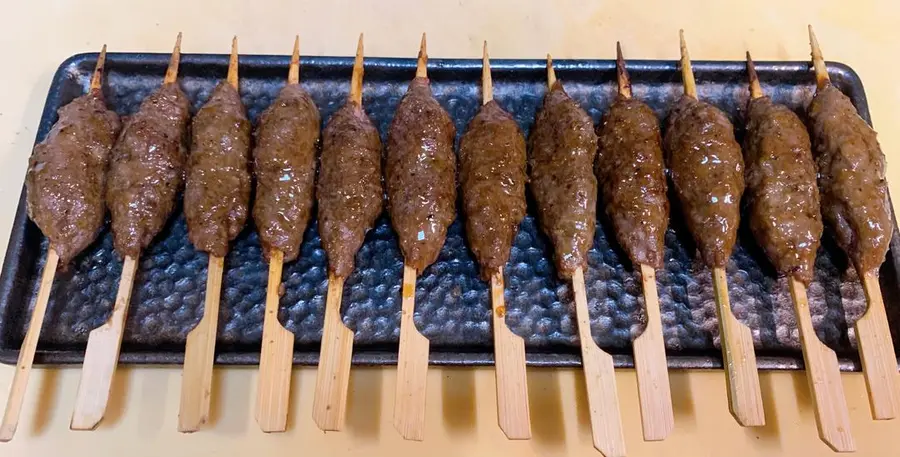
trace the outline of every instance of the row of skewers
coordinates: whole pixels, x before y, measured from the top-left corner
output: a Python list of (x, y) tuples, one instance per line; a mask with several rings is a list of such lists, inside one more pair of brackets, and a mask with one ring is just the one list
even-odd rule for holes
[[(331, 117), (320, 138), (318, 109), (299, 83), (299, 43), (295, 42), (286, 85), (260, 119), (251, 148), (251, 126), (238, 91), (237, 39), (233, 42), (227, 75), (192, 119), (187, 98), (177, 84), (180, 34), (162, 85), (124, 125), (106, 108), (101, 89), (106, 48), (101, 52), (88, 93), (60, 109), (58, 122), (34, 151), (26, 180), (29, 215), (51, 241), (47, 261), (0, 431), (0, 440), (10, 440), (15, 431), (54, 273), (94, 240), (109, 207), (115, 248), (125, 258), (114, 310), (107, 323), (90, 333), (71, 429), (93, 429), (103, 417), (116, 364), (138, 259), (171, 214), (182, 186), (190, 242), (210, 255), (204, 316), (187, 340), (178, 428), (185, 432), (197, 431), (208, 419), (215, 338), (224, 255), (250, 215), (251, 173), (256, 175), (256, 195), (252, 213), (270, 267), (255, 416), (263, 432), (285, 431), (294, 338), (277, 320), (282, 264), (295, 259), (316, 198), (322, 243), (329, 259), (329, 282), (313, 417), (322, 430), (339, 430), (344, 423), (353, 335), (339, 317), (343, 282), (354, 268), (354, 257), (382, 209), (383, 192), (404, 258), (401, 323), (394, 425), (406, 439), (423, 439), (429, 342), (413, 325), (415, 277), (436, 260), (455, 213), (457, 159), (469, 244), (491, 288), (500, 427), (510, 439), (530, 439), (524, 344), (503, 322), (503, 269), (525, 208), (526, 180), (535, 198), (541, 227), (553, 244), (558, 274), (572, 281), (595, 448), (609, 456), (625, 455), (612, 357), (595, 345), (591, 336), (583, 270), (595, 230), (598, 184), (618, 239), (642, 277), (647, 316), (647, 330), (633, 341), (645, 440), (664, 440), (674, 425), (655, 275), (663, 260), (663, 241), (669, 217), (665, 165), (703, 260), (712, 269), (731, 413), (742, 426), (759, 426), (765, 422), (751, 333), (731, 312), (724, 270), (736, 239), (742, 195), (746, 191), (752, 231), (779, 272), (789, 277), (821, 439), (838, 452), (855, 449), (835, 354), (814, 335), (806, 297), (825, 217), (862, 278), (870, 309), (855, 325), (874, 418), (887, 419), (896, 415), (897, 369), (876, 275), (892, 234), (882, 155), (873, 132), (842, 93), (830, 83), (815, 36), (809, 28), (818, 90), (809, 110), (809, 131), (794, 113), (764, 96), (748, 52), (751, 99), (743, 153), (726, 114), (699, 100), (683, 33), (680, 46), (684, 94), (670, 112), (664, 138), (654, 111), (633, 97), (621, 47), (617, 54), (618, 97), (595, 130), (591, 117), (567, 95), (547, 56), (547, 91), (528, 143), (515, 121), (493, 97), (490, 64), (485, 44), (481, 107), (454, 153), (455, 124), (430, 92), (424, 34), (415, 75), (390, 127), (382, 169), (382, 140), (362, 107), (363, 48), (360, 36), (347, 103)], [(317, 148), (321, 140), (321, 163), (316, 180)]]

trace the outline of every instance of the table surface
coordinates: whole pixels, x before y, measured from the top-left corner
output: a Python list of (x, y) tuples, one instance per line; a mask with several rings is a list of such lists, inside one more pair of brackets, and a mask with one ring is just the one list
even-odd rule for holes
[[(900, 196), (900, 167), (896, 164), (900, 133), (888, 127), (900, 123), (900, 85), (896, 84), (900, 38), (896, 22), (900, 4), (891, 0), (818, 0), (813, 8), (799, 0), (749, 2), (685, 0), (574, 2), (550, 2), (517, 0), (424, 2), (411, 0), (301, 2), (297, 1), (165, 0), (121, 2), (114, 0), (8, 2), (0, 19), (0, 48), (8, 63), (0, 89), (0, 240), (7, 239), (49, 82), (58, 64), (71, 54), (98, 50), (106, 42), (111, 51), (169, 51), (177, 31), (184, 31), (183, 52), (227, 53), (232, 35), (239, 35), (241, 53), (288, 54), (295, 34), (300, 33), (303, 55), (353, 55), (358, 32), (365, 32), (367, 56), (415, 56), (422, 31), (427, 32), (431, 57), (480, 57), (482, 40), (488, 40), (493, 58), (539, 58), (550, 52), (557, 58), (613, 58), (615, 40), (621, 40), (628, 58), (671, 59), (678, 58), (677, 30), (684, 27), (694, 59), (740, 60), (749, 49), (757, 60), (806, 60), (809, 56), (805, 25), (813, 23), (827, 59), (849, 63), (863, 78), (880, 142), (889, 162), (888, 173), (892, 194)], [(433, 457), (464, 455), (598, 455), (590, 445), (590, 427), (582, 378), (577, 370), (529, 370), (534, 439), (521, 442), (507, 441), (497, 426), (494, 373), (491, 368), (429, 370), (426, 441), (404, 442), (390, 424), (396, 371), (392, 367), (353, 369), (346, 431), (325, 434), (310, 420), (316, 369), (295, 369), (288, 432), (263, 435), (251, 415), (257, 375), (254, 368), (224, 368), (215, 372), (210, 428), (188, 436), (176, 432), (180, 368), (122, 368), (117, 374), (107, 417), (95, 432), (74, 432), (67, 430), (80, 371), (76, 368), (35, 370), (15, 441), (0, 446), (5, 455), (119, 456), (124, 455), (345, 455), (365, 453), (371, 457), (426, 454)], [(761, 379), (767, 418), (766, 427), (741, 429), (728, 413), (723, 372), (671, 372), (676, 427), (669, 440), (651, 443), (642, 441), (634, 371), (619, 370), (617, 379), (629, 456), (778, 455), (782, 454), (831, 455), (831, 451), (818, 439), (805, 373), (763, 372)], [(842, 375), (859, 456), (892, 454), (888, 442), (900, 432), (900, 421), (871, 421), (863, 376), (856, 373)], [(14, 369), (0, 366), (0, 392), (5, 397)]]

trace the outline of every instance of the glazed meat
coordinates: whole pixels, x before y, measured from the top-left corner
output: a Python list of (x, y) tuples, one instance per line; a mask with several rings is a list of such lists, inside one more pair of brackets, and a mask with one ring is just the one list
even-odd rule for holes
[(497, 102), (492, 100), (483, 106), (471, 122), (460, 144), (460, 177), (466, 220), (466, 230), (470, 246), (481, 268), (482, 277), (487, 280), (508, 262), (510, 249), (526, 210), (525, 192), (526, 174), (526, 149), (524, 136), (512, 116), (501, 108)]
[(396, 112), (390, 128), (385, 165), (385, 176), (389, 205), (389, 212), (406, 263), (420, 273), (436, 260), (444, 243), (447, 231), (455, 216), (456, 184), (456, 158), (454, 151), (455, 126), (449, 116), (431, 94), (430, 84), (427, 78), (417, 77), (411, 83)]
[(51, 246), (59, 256), (61, 265), (65, 266), (74, 257), (86, 248), (96, 237), (103, 225), (106, 211), (105, 196), (110, 152), (114, 144), (121, 126), (118, 116), (106, 108), (101, 91), (95, 90), (76, 99), (58, 111), (59, 118), (45, 139), (34, 148), (25, 180), (27, 210), (30, 217), (50, 241)]
[(308, 224), (313, 206), (317, 148), (320, 135), (320, 113), (309, 95), (299, 84), (289, 84), (283, 88), (274, 102), (261, 116), (257, 130), (254, 156), (257, 185), (253, 215), (265, 256), (267, 260), (272, 249), (283, 251), (285, 263), (296, 259), (303, 236)]
[(773, 103), (768, 96), (751, 100), (748, 109), (748, 120), (744, 151), (746, 164), (747, 205), (749, 210), (750, 226), (755, 238), (779, 272), (791, 276), (808, 285), (813, 277), (816, 254), (823, 228), (819, 208), (819, 196), (816, 184), (816, 173), (811, 151), (809, 136), (801, 120), (787, 107)]
[(231, 84), (223, 81), (217, 86), (204, 106), (194, 117), (192, 123), (192, 142), (184, 198), (184, 209), (187, 222), (189, 238), (197, 249), (222, 258), (227, 254), (229, 242), (241, 232), (247, 217), (251, 188), (249, 168), (250, 136), (251, 127), (238, 92)]
[(173, 210), (179, 193), (182, 189), (187, 147), (186, 143), (190, 110), (189, 101), (176, 83), (168, 83), (146, 98), (142, 103), (139, 111), (128, 119), (113, 151), (108, 181), (107, 200), (111, 214), (111, 225), (114, 238), (115, 249), (123, 256), (137, 257), (162, 228)]
[(658, 268), (663, 267), (665, 234), (669, 217), (669, 206), (659, 123), (654, 112), (644, 103), (636, 99), (619, 97), (604, 116), (597, 129), (599, 146), (595, 169), (606, 211), (613, 225), (618, 241), (636, 267), (643, 264)]
[(891, 239), (892, 227), (885, 175), (885, 159), (876, 138), (876, 134), (858, 114), (851, 101), (835, 87), (829, 84), (817, 92), (809, 108), (809, 126), (812, 136), (815, 157), (818, 170), (818, 182), (822, 199), (822, 213), (826, 221), (833, 227), (838, 244), (844, 249), (860, 274), (876, 271), (884, 260)]
[(530, 157), (531, 189), (536, 201), (541, 228), (552, 242), (558, 274), (565, 279), (571, 278), (576, 269), (586, 267), (587, 253), (593, 243), (596, 223), (597, 181), (593, 173), (593, 165), (597, 149), (597, 141), (591, 117), (567, 95), (561, 83), (557, 81), (544, 98), (542, 106), (537, 116), (530, 139), (531, 153)]
[(378, 132), (359, 103), (349, 101), (333, 115), (323, 133), (323, 146), (317, 194), (319, 207), (318, 213), (319, 229), (322, 245), (328, 256), (330, 272), (339, 277), (347, 277), (354, 268), (356, 254), (362, 245), (367, 231), (371, 229), (382, 210), (384, 194), (381, 171), (382, 146)]
[(744, 187), (744, 167), (741, 149), (735, 139), (732, 125), (724, 113), (712, 106), (688, 96), (682, 96), (670, 113), (664, 141), (671, 175), (688, 227), (696, 242), (703, 260), (709, 267), (720, 268), (725, 267), (735, 244), (739, 220), (740, 202)]

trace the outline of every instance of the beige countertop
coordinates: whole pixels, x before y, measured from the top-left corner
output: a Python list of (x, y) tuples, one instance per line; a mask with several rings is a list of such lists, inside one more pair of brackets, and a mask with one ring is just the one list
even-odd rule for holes
[[(805, 60), (809, 56), (805, 25), (813, 23), (827, 59), (849, 63), (865, 82), (872, 117), (889, 164), (888, 173), (893, 195), (900, 195), (900, 131), (900, 86), (897, 81), (900, 34), (896, 23), (900, 5), (890, 0), (855, 1), (823, 0), (814, 3), (792, 0), (746, 2), (685, 0), (552, 2), (514, 0), (425, 2), (410, 0), (368, 1), (195, 1), (35, 0), (6, 3), (0, 21), (0, 45), (6, 64), (0, 91), (0, 240), (7, 239), (49, 82), (58, 64), (71, 54), (98, 50), (106, 42), (111, 51), (169, 51), (176, 32), (184, 31), (183, 52), (227, 53), (232, 35), (240, 35), (241, 53), (287, 54), (295, 34), (300, 33), (303, 55), (352, 55), (358, 32), (365, 32), (368, 56), (414, 56), (421, 32), (426, 31), (431, 57), (477, 57), (486, 38), (493, 58), (536, 58), (551, 52), (556, 58), (612, 58), (617, 40), (621, 40), (630, 58), (673, 59), (678, 57), (677, 30), (685, 28), (693, 59), (741, 59), (747, 49), (759, 60)], [(282, 455), (456, 456), (461, 455), (598, 455), (590, 445), (590, 427), (580, 372), (572, 370), (529, 370), (534, 439), (523, 442), (507, 441), (497, 426), (493, 369), (430, 369), (425, 442), (404, 442), (390, 424), (395, 369), (363, 368), (352, 371), (347, 431), (323, 434), (311, 420), (314, 368), (295, 369), (288, 433), (263, 435), (251, 415), (257, 370), (237, 367), (215, 371), (212, 422), (208, 429), (188, 436), (176, 432), (181, 368), (123, 368), (117, 375), (107, 417), (96, 432), (68, 431), (79, 369), (37, 369), (31, 382), (16, 440), (0, 446), (0, 453), (11, 456)], [(741, 429), (728, 414), (723, 372), (672, 372), (676, 427), (668, 441), (650, 443), (642, 442), (634, 371), (620, 369), (617, 378), (629, 456), (695, 456), (831, 455), (831, 451), (818, 440), (804, 373), (762, 373), (761, 378), (768, 423), (759, 429)], [(858, 455), (880, 456), (898, 453), (893, 442), (900, 430), (900, 421), (872, 422), (861, 374), (843, 375)], [(0, 390), (4, 399), (14, 371), (0, 366)]]

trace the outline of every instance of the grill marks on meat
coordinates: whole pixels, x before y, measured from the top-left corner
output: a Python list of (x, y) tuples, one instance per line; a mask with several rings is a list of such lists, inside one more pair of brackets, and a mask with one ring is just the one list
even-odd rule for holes
[(535, 198), (541, 227), (553, 243), (557, 271), (564, 280), (570, 278), (575, 270), (586, 266), (587, 252), (593, 244), (596, 220), (597, 181), (593, 173), (593, 165), (597, 149), (597, 141), (592, 120), (565, 92), (560, 82), (556, 82), (544, 98), (542, 106), (537, 116), (530, 139), (531, 145), (530, 167), (532, 192)]
[(773, 103), (768, 96), (750, 100), (744, 150), (746, 165), (747, 204), (750, 218), (749, 224), (754, 236), (778, 271), (783, 274), (792, 276), (807, 285), (812, 281), (816, 254), (823, 229), (819, 207), (819, 195), (816, 183), (816, 172), (811, 150), (809, 136), (801, 120), (787, 107)]
[(354, 268), (356, 254), (362, 245), (367, 231), (371, 229), (382, 210), (384, 195), (381, 172), (382, 146), (378, 132), (364, 111), (361, 105), (353, 101), (349, 101), (333, 115), (323, 133), (323, 146), (317, 195), (319, 207), (318, 215), (320, 238), (328, 257), (330, 272), (339, 277), (347, 277)]
[(453, 150), (455, 134), (455, 126), (447, 113), (432, 95), (428, 78), (417, 77), (411, 83), (396, 112), (390, 128), (385, 165), (385, 173), (390, 215), (406, 263), (420, 273), (436, 260), (444, 243), (447, 231), (455, 216), (456, 184), (456, 157)]
[(829, 84), (817, 92), (809, 108), (809, 126), (812, 136), (818, 173), (818, 182), (822, 199), (822, 213), (826, 221), (833, 227), (838, 243), (847, 253), (860, 275), (876, 270), (884, 260), (891, 239), (892, 227), (885, 177), (885, 159), (876, 138), (876, 134), (858, 114), (851, 101), (835, 87)]
[(123, 256), (137, 257), (162, 228), (174, 208), (177, 196), (182, 187), (187, 148), (186, 144), (190, 105), (188, 99), (176, 83), (167, 83), (143, 101), (138, 112), (129, 118), (113, 151), (108, 181), (107, 199), (110, 210), (115, 249)]
[(659, 124), (655, 113), (644, 103), (635, 99), (618, 97), (603, 118), (597, 129), (599, 144), (595, 169), (607, 213), (612, 222), (618, 241), (635, 265), (645, 264), (657, 268), (663, 267), (665, 234), (669, 217), (669, 207)]
[(494, 101), (490, 101), (482, 107), (470, 124), (460, 143), (460, 176), (466, 220), (466, 230), (470, 246), (481, 268), (482, 277), (488, 279), (507, 263), (510, 253), (510, 249), (526, 210), (525, 192), (526, 174), (526, 147), (524, 137), (515, 120)]
[(106, 211), (105, 198), (109, 157), (121, 126), (118, 116), (106, 108), (102, 94), (98, 89), (76, 99), (58, 110), (59, 118), (44, 141), (34, 147), (26, 177), (26, 199), (28, 215), (48, 238), (52, 247), (57, 253), (63, 266), (88, 246), (96, 237), (103, 225)]
[(263, 248), (264, 255), (267, 260), (272, 249), (283, 251), (285, 263), (296, 259), (310, 217), (313, 204), (317, 148), (320, 135), (320, 114), (309, 94), (298, 84), (289, 84), (282, 89), (274, 102), (261, 116), (256, 132), (256, 145), (253, 152), (257, 185), (253, 216)]
[(734, 137), (733, 127), (726, 115), (713, 106), (688, 96), (682, 96), (669, 115), (668, 126), (664, 140), (672, 179), (690, 230), (697, 244), (704, 262), (710, 267), (725, 267), (735, 244), (740, 215), (740, 202), (744, 187), (744, 167), (741, 149)]
[(246, 221), (251, 190), (251, 180), (249, 168), (250, 135), (251, 127), (238, 92), (231, 84), (223, 81), (216, 87), (207, 103), (192, 119), (192, 142), (184, 200), (184, 209), (187, 221), (189, 238), (197, 249), (222, 258), (227, 254), (229, 242), (239, 234)]

